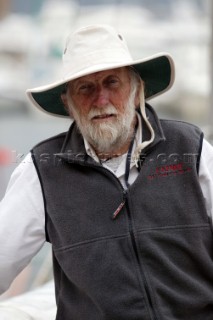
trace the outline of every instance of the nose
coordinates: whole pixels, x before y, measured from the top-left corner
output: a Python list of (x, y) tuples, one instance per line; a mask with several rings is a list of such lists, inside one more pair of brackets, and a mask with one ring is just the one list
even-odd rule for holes
[(94, 106), (101, 108), (106, 106), (107, 104), (108, 106), (109, 100), (109, 93), (108, 89), (103, 87), (104, 86), (98, 86), (96, 89), (95, 95), (93, 103), (94, 103)]

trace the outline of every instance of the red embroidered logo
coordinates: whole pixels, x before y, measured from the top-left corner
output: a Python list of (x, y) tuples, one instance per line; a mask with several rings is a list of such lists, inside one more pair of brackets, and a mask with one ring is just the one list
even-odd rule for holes
[(190, 167), (185, 167), (183, 163), (179, 163), (175, 164), (162, 166), (160, 166), (156, 168), (154, 173), (148, 176), (148, 180), (153, 180), (157, 178), (170, 177), (175, 177), (175, 176), (184, 174), (191, 171), (193, 169)]

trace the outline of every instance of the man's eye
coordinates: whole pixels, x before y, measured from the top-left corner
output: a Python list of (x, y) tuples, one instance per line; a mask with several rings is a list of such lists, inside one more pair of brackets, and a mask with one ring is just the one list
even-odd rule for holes
[(89, 86), (87, 85), (83, 85), (79, 87), (79, 90), (83, 90), (88, 89)]
[(84, 84), (79, 87), (79, 92), (80, 92), (84, 94), (91, 92), (92, 92), (93, 88), (93, 86), (88, 84)]
[(116, 87), (120, 84), (119, 83), (118, 79), (112, 78), (114, 79), (109, 79), (108, 81), (108, 85), (112, 87)]

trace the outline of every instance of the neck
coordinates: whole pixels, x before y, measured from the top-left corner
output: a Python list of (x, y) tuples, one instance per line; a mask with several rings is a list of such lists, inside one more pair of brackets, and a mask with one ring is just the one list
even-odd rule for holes
[(128, 152), (129, 147), (131, 143), (131, 141), (128, 141), (127, 143), (120, 148), (116, 149), (117, 150), (112, 150), (108, 152), (102, 153), (104, 152), (100, 152), (97, 150), (95, 150), (95, 151), (97, 155), (100, 160), (106, 159), (110, 159), (113, 158), (118, 157)]

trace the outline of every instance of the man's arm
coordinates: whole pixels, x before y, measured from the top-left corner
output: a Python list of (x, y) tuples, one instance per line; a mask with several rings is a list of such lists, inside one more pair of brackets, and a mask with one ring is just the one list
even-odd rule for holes
[(44, 226), (45, 222), (44, 208), (42, 194), (40, 185), (34, 165), (30, 154), (28, 154), (21, 164), (16, 168), (12, 175), (5, 195), (0, 204), (0, 294), (7, 290), (11, 283), (14, 279), (30, 261), (40, 249), (43, 245), (45, 241), (45, 230)]
[(15, 297), (0, 302), (0, 319), (7, 320), (43, 320), (45, 319), (50, 320), (54, 320), (56, 316), (56, 307), (54, 289), (54, 283), (55, 282), (51, 281), (40, 287)]
[(200, 162), (199, 175), (199, 179), (204, 198), (205, 200), (207, 212), (211, 220), (213, 226), (213, 146), (211, 145), (204, 139), (203, 144)]

